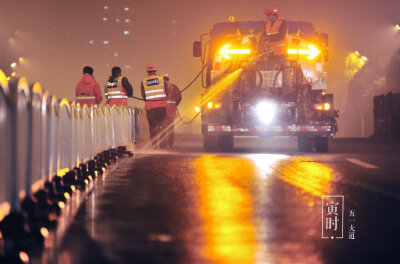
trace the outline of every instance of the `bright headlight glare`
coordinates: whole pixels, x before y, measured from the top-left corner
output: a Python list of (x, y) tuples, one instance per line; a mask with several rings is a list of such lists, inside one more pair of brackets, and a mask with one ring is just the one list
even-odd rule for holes
[(264, 124), (268, 124), (272, 122), (275, 116), (276, 108), (275, 104), (271, 102), (267, 101), (261, 101), (263, 102), (259, 102), (256, 106), (256, 110), (257, 116), (260, 122)]

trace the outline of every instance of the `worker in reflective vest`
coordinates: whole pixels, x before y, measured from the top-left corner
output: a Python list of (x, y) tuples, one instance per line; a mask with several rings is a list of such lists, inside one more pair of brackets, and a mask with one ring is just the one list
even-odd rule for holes
[(112, 74), (109, 78), (105, 85), (105, 95), (107, 99), (107, 105), (127, 106), (127, 98), (133, 96), (133, 87), (129, 82), (127, 78), (121, 75), (121, 68), (116, 66), (112, 68)]
[(85, 104), (89, 106), (93, 105), (94, 104), (100, 104), (102, 100), (102, 97), (99, 84), (98, 83), (94, 78), (93, 75), (93, 70), (94, 69), (89, 66), (85, 66), (83, 69), (83, 75), (81, 79), (76, 86), (75, 92), (76, 98), (76, 102), (80, 104), (82, 106)]
[(271, 51), (273, 55), (278, 56), (281, 58), (286, 58), (287, 50), (287, 44), (288, 26), (287, 21), (278, 16), (278, 10), (273, 7), (268, 7), (265, 13), (267, 20), (266, 24), (265, 33), (267, 42), (266, 43), (267, 48)]
[(166, 137), (165, 133), (164, 133), (167, 103), (166, 99), (169, 93), (168, 85), (166, 81), (163, 76), (156, 74), (158, 68), (152, 64), (147, 66), (146, 70), (148, 75), (141, 83), (141, 89), (142, 97), (145, 101), (145, 106), (147, 118), (148, 119), (150, 136), (154, 147), (166, 148)]
[(290, 71), (289, 62), (287, 57), (288, 33), (288, 25), (287, 21), (278, 16), (278, 10), (273, 7), (268, 7), (264, 13), (265, 13), (267, 20), (266, 24), (265, 33), (266, 37), (265, 48), (268, 54), (267, 66), (267, 70), (272, 71), (282, 71), (282, 87), (281, 94), (285, 96), (289, 96), (293, 94), (293, 90), (292, 85), (290, 79)]
[(167, 139), (167, 146), (169, 149), (173, 148), (174, 140), (174, 122), (175, 122), (177, 106), (180, 104), (182, 97), (181, 92), (178, 87), (174, 84), (170, 82), (169, 75), (167, 72), (160, 73), (165, 79), (168, 85), (169, 89), (169, 95), (167, 99), (167, 103), (166, 118), (165, 123)]

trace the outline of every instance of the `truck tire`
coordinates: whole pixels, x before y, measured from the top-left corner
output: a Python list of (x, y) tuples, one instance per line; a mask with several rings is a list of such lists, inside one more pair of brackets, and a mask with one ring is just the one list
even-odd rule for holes
[(204, 134), (206, 135), (203, 135), (203, 150), (207, 152), (213, 152), (217, 151), (218, 143), (218, 136), (214, 135), (213, 136)]
[(234, 139), (233, 135), (219, 135), (218, 141), (219, 145), (219, 149), (220, 148), (222, 152), (228, 152), (233, 150), (234, 146)]
[(315, 137), (314, 140), (316, 151), (320, 153), (324, 153), (328, 152), (329, 144), (329, 137)]
[(304, 136), (298, 136), (298, 147), (300, 152), (312, 152), (314, 145), (314, 141), (312, 137)]

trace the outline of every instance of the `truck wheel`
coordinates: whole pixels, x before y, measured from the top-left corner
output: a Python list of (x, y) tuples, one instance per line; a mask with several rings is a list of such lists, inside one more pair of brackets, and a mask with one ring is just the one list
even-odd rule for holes
[(219, 146), (221, 150), (221, 151), (225, 152), (232, 151), (234, 146), (234, 139), (233, 135), (220, 135), (218, 139)]
[(217, 150), (218, 144), (218, 137), (216, 135), (210, 136), (212, 135), (203, 135), (203, 150), (209, 152), (215, 152)]
[(312, 152), (314, 144), (313, 139), (312, 137), (304, 136), (298, 136), (298, 147), (300, 152)]
[(316, 151), (320, 153), (324, 153), (328, 152), (328, 148), (329, 144), (328, 145), (329, 139), (328, 137), (315, 137), (314, 140)]

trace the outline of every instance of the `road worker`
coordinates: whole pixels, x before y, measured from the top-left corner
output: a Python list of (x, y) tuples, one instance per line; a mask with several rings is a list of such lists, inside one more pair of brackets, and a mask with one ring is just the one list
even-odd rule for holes
[(117, 66), (113, 67), (111, 73), (113, 74), (109, 78), (105, 85), (105, 93), (107, 100), (107, 105), (127, 106), (127, 98), (133, 96), (133, 88), (126, 77), (122, 76), (121, 72), (121, 68)]
[(166, 116), (165, 125), (166, 131), (165, 131), (167, 138), (167, 146), (169, 149), (173, 148), (174, 140), (174, 123), (176, 115), (177, 106), (180, 104), (182, 97), (181, 92), (178, 87), (174, 84), (170, 82), (169, 75), (167, 72), (160, 73), (165, 79), (168, 85), (169, 89), (169, 95), (167, 99), (167, 103)]
[(145, 106), (147, 118), (148, 119), (150, 136), (154, 147), (158, 147), (158, 141), (160, 140), (159, 147), (163, 148), (166, 147), (166, 142), (165, 135), (161, 135), (165, 127), (164, 121), (165, 123), (167, 104), (166, 100), (169, 93), (168, 85), (166, 81), (163, 76), (157, 74), (157, 68), (155, 64), (151, 64), (146, 67), (146, 70), (148, 75), (141, 83), (141, 91), (142, 97), (145, 101)]
[(283, 79), (282, 88), (283, 88), (282, 93), (285, 95), (290, 94), (292, 90), (290, 80), (290, 74), (289, 63), (287, 54), (288, 36), (288, 25), (287, 21), (282, 18), (278, 16), (278, 10), (274, 7), (268, 7), (264, 13), (266, 15), (267, 23), (266, 21), (265, 35), (264, 50), (268, 53), (267, 70), (282, 70)]
[(81, 79), (76, 86), (75, 91), (76, 98), (76, 102), (80, 104), (82, 106), (85, 104), (89, 106), (93, 105), (94, 104), (100, 104), (102, 100), (102, 97), (99, 84), (98, 83), (94, 78), (93, 75), (94, 69), (89, 66), (85, 66), (83, 69), (83, 75)]
[(265, 33), (267, 42), (265, 43), (270, 52), (274, 55), (274, 59), (287, 59), (287, 47), (288, 29), (288, 25), (287, 21), (278, 16), (278, 10), (273, 7), (268, 7), (264, 13), (265, 13), (267, 21), (266, 24)]

